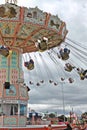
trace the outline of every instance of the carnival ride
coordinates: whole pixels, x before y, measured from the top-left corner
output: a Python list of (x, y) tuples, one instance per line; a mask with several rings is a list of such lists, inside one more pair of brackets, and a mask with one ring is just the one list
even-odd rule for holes
[[(32, 8), (21, 7), (17, 5), (16, 1), (6, 1), (6, 3), (1, 5), (0, 6), (0, 62), (0, 91), (1, 89), (0, 96), (0, 126), (2, 127), (15, 126), (13, 127), (21, 126), (22, 127), (26, 126), (27, 105), (29, 98), (29, 92), (32, 85), (35, 86), (41, 86), (45, 83), (50, 84), (55, 86), (59, 85), (60, 82), (66, 82), (66, 81), (71, 84), (71, 83), (75, 82), (75, 78), (77, 78), (73, 76), (73, 73), (77, 75), (77, 77), (81, 80), (85, 80), (87, 77), (87, 72), (86, 68), (87, 64), (86, 62), (87, 58), (87, 47), (82, 45), (82, 44), (72, 40), (66, 37), (68, 31), (67, 31), (65, 22), (61, 21), (58, 16), (55, 16), (41, 10), (38, 7)], [(28, 81), (26, 81), (26, 76), (24, 79), (24, 72), (22, 68), (23, 65), (25, 70), (26, 68), (29, 78), (28, 76)], [(55, 76), (54, 78), (53, 71), (55, 72)], [(79, 62), (77, 64), (77, 58)], [(51, 66), (52, 65), (51, 69), (49, 66)]]
[[(76, 82), (78, 80), (86, 80), (87, 78), (87, 62), (86, 64), (87, 57), (86, 59), (87, 54), (86, 49), (87, 51), (87, 46), (85, 46), (81, 43), (79, 43), (68, 38), (66, 38), (66, 40), (60, 45), (57, 47), (49, 49), (51, 50), (44, 51), (46, 52), (42, 54), (41, 52), (33, 53), (31, 53), (23, 55), (23, 62), (25, 62), (27, 58), (32, 59), (33, 57), (35, 69), (32, 70), (34, 71), (28, 71), (29, 75), (29, 79), (28, 84), (31, 85), (40, 86), (45, 82), (49, 81), (49, 83), (51, 83), (55, 85), (55, 86), (59, 84), (61, 81), (71, 83)], [(61, 50), (65, 49), (67, 48), (69, 52), (69, 55), (67, 52), (67, 56), (63, 53), (65, 57), (65, 59), (61, 57)], [(37, 75), (35, 80), (33, 80), (33, 73), (37, 73), (35, 74)], [(50, 68), (50, 64), (52, 65)], [(54, 74), (55, 72), (55, 76), (54, 78)], [(35, 82), (38, 81), (38, 83)], [(48, 58), (48, 62), (47, 60)], [(45, 74), (45, 78), (44, 76)]]
[[(26, 53), (34, 52), (38, 51), (41, 53), (52, 48), (59, 46), (63, 42), (64, 42), (66, 35), (68, 31), (67, 31), (65, 22), (61, 21), (58, 17), (50, 14), (39, 9), (38, 7), (32, 8), (21, 7), (17, 5), (16, 4), (17, 1), (9, 1), (7, 0), (5, 4), (0, 5), (0, 57), (0, 91), (0, 121), (0, 127), (18, 127), (16, 126), (22, 127), (26, 126), (27, 106), (27, 102), (28, 104), (29, 97), (28, 93), (30, 89), (29, 88), (24, 81), (24, 74), (22, 68), (22, 55)], [(33, 69), (34, 69), (34, 60), (32, 59), (26, 59), (28, 60), (24, 61), (24, 65), (29, 71)], [(70, 58), (69, 57), (66, 53), (66, 59)], [(40, 82), (43, 83), (43, 81)], [(39, 85), (39, 83), (36, 84)]]

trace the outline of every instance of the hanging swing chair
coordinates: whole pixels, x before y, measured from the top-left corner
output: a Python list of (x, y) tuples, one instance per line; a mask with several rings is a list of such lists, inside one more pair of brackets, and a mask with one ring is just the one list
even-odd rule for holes
[(33, 85), (33, 82), (31, 81), (28, 82), (30, 83), (28, 84)]
[(73, 83), (75, 81), (71, 78), (68, 79), (69, 83)]
[(68, 60), (69, 59), (69, 55), (66, 53), (65, 52), (62, 56), (62, 60)]
[(8, 47), (2, 46), (0, 48), (0, 54), (6, 57), (11, 53), (9, 53), (10, 49)]
[(87, 78), (87, 70), (85, 70), (82, 68), (77, 68), (77, 72), (79, 75), (81, 80), (85, 80), (83, 79)]
[(26, 85), (27, 89), (28, 93), (30, 90), (31, 89), (27, 86)]
[(48, 38), (44, 37), (40, 40), (39, 38), (36, 43), (36, 48), (37, 46), (38, 50), (42, 52), (48, 49)]
[(54, 85), (57, 86), (59, 84), (55, 82), (54, 81)]
[(71, 71), (76, 67), (70, 64), (71, 63), (66, 63), (64, 67), (65, 71), (71, 72)]
[(37, 81), (36, 86), (40, 86), (40, 83), (38, 82)]
[(70, 51), (69, 49), (65, 47), (64, 49), (61, 48), (59, 52), (59, 56), (57, 56), (63, 60), (68, 60), (69, 59), (69, 55)]
[(51, 80), (49, 80), (49, 83), (53, 83), (53, 81)]
[(62, 77), (61, 76), (61, 81), (64, 81), (66, 79)]
[(29, 70), (35, 69), (34, 68), (34, 62), (31, 58), (30, 61), (28, 61), (24, 62), (24, 66)]
[(44, 83), (44, 80), (41, 80), (40, 83)]

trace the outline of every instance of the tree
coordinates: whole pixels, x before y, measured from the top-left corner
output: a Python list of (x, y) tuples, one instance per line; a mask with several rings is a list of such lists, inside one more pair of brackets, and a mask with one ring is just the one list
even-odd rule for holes
[(54, 113), (50, 113), (49, 116), (51, 118), (55, 118), (56, 117)]
[(63, 115), (59, 116), (58, 117), (59, 121), (67, 121), (67, 118)]
[(87, 119), (87, 112), (83, 112), (85, 113), (82, 113), (81, 118), (83, 119)]

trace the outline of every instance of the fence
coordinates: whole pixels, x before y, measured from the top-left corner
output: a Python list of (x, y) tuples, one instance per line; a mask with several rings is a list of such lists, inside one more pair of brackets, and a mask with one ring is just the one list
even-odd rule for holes
[[(27, 127), (21, 128), (0, 128), (0, 130), (49, 130), (47, 126), (40, 127), (39, 125), (39, 127), (31, 128)], [(63, 126), (61, 125), (59, 126), (52, 126), (52, 130), (63, 130), (67, 127), (65, 126)]]

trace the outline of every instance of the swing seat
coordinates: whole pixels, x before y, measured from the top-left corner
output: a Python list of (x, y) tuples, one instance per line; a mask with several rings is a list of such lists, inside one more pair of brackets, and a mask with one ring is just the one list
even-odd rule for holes
[(62, 77), (61, 76), (61, 81), (64, 81), (66, 79)]
[(81, 73), (80, 75), (80, 79), (83, 80), (84, 80), (85, 76)]
[(39, 42), (39, 46), (38, 44), (39, 51), (43, 51), (47, 50), (47, 43), (44, 41), (40, 43)]
[(6, 48), (0, 48), (0, 54), (6, 57), (9, 55), (9, 50)]
[(30, 91), (30, 89), (27, 85), (26, 88), (27, 86), (27, 91)]
[(34, 64), (32, 63), (28, 63), (27, 69), (30, 70), (34, 69)]
[(75, 81), (71, 78), (67, 79), (69, 80), (69, 83), (73, 83)]
[(35, 84), (38, 86), (40, 86), (40, 83)]
[(61, 55), (62, 60), (68, 60), (69, 58), (69, 54), (65, 53), (62, 54), (64, 55)]
[(28, 61), (24, 62), (24, 66), (27, 67), (28, 70), (30, 70), (34, 69), (34, 62), (31, 58), (30, 61)]
[(67, 66), (66, 64), (66, 67), (64, 69), (69, 72), (71, 72), (72, 71), (74, 67), (70, 66), (72, 65)]
[(73, 70), (69, 68), (65, 68), (64, 67), (65, 71), (71, 72)]

